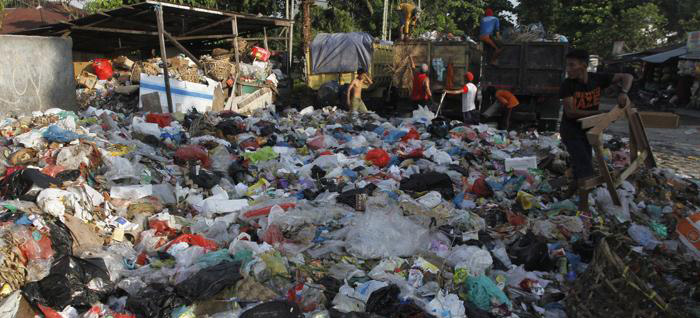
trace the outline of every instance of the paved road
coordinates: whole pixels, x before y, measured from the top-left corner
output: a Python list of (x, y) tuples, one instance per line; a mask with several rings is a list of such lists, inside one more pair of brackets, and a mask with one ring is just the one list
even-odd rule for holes
[[(681, 117), (681, 124), (679, 128), (675, 129), (661, 129), (647, 128), (646, 132), (657, 162), (662, 167), (669, 167), (683, 174), (700, 179), (700, 112), (692, 111), (682, 110), (678, 112)], [(628, 128), (626, 120), (621, 120), (612, 124), (606, 132), (611, 135), (629, 137)], [(612, 104), (606, 103), (602, 108), (612, 108)]]

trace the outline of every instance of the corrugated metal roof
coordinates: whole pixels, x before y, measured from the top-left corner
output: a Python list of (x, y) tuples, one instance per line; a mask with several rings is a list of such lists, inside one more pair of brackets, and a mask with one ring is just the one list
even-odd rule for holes
[(45, 8), (8, 8), (2, 13), (5, 15), (0, 30), (0, 34), (5, 34), (18, 32), (37, 28), (48, 24), (52, 24), (71, 19), (70, 14), (63, 12), (59, 12), (50, 8)]
[(672, 58), (678, 57), (687, 53), (688, 52), (687, 47), (681, 47), (666, 51), (652, 55), (642, 58), (643, 61), (651, 63), (663, 63)]

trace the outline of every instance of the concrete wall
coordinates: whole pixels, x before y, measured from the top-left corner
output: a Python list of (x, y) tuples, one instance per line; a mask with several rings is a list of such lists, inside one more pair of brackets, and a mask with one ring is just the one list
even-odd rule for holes
[(77, 109), (72, 60), (72, 40), (63, 38), (4, 35), (0, 35), (0, 113), (27, 113), (56, 107), (71, 110)]

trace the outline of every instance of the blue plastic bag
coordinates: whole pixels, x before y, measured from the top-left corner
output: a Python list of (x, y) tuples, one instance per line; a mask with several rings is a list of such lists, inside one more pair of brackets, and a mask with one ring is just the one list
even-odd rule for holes
[(83, 137), (83, 135), (78, 134), (68, 130), (63, 129), (55, 125), (51, 125), (42, 134), (43, 138), (50, 142), (59, 142), (64, 143), (72, 141)]

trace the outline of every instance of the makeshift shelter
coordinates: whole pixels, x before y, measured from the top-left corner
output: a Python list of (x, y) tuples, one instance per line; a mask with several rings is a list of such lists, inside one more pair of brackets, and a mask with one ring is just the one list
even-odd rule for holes
[[(236, 63), (240, 60), (238, 46), (239, 39), (250, 41), (263, 41), (266, 49), (269, 41), (280, 41), (286, 46), (288, 59), (286, 63), (291, 64), (292, 48), (293, 20), (267, 17), (148, 0), (140, 3), (129, 5), (70, 21), (65, 21), (39, 28), (15, 33), (24, 35), (72, 37), (74, 51), (114, 55), (123, 54), (135, 51), (145, 52), (159, 47), (161, 58), (167, 61), (166, 42), (170, 43), (197, 64), (201, 68), (206, 69), (197, 56), (204, 52), (210, 52), (214, 45), (223, 41), (234, 42)], [(165, 80), (169, 107), (172, 112), (172, 105), (169, 81)], [(164, 75), (169, 79), (166, 65)], [(250, 37), (257, 34), (262, 36)]]

